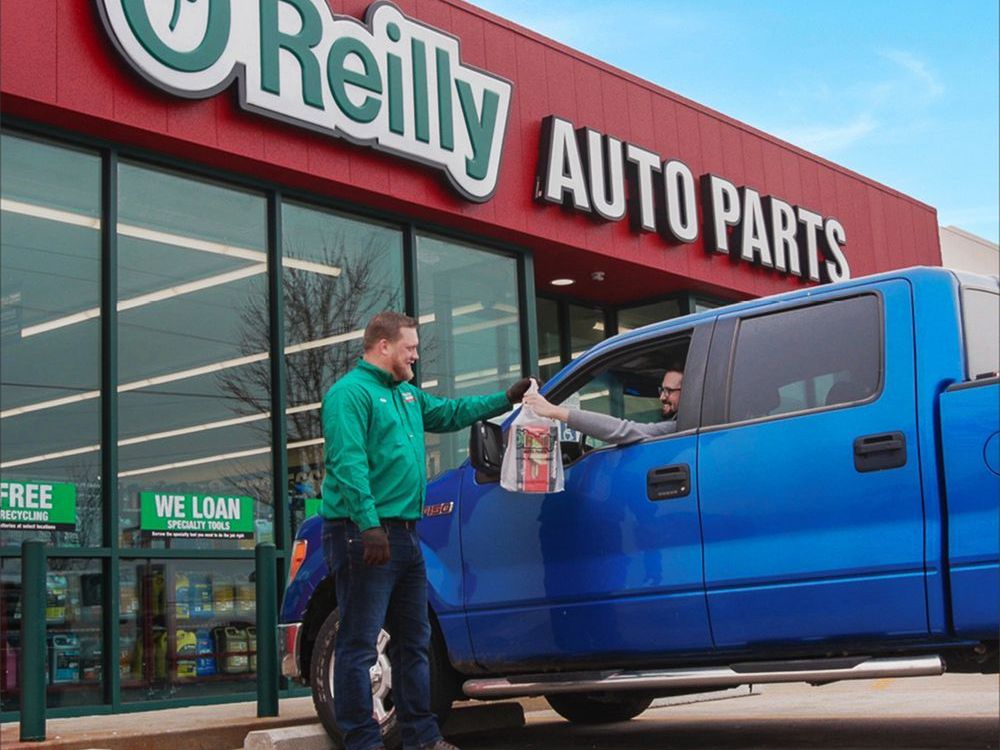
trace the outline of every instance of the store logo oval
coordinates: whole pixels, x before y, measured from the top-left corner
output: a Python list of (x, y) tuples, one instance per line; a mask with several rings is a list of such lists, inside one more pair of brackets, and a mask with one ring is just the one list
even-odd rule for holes
[(159, 88), (187, 98), (208, 98), (237, 81), (242, 108), (441, 169), (461, 195), (475, 202), (487, 201), (496, 190), (512, 88), (508, 81), (461, 62), (459, 39), (407, 17), (389, 1), (371, 4), (362, 23), (353, 18), (334, 16), (324, 0), (96, 0), (103, 22), (121, 54), (145, 78)]

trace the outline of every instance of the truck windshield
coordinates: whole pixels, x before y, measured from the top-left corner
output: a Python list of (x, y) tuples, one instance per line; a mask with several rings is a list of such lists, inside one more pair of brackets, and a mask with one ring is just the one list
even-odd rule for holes
[(984, 375), (996, 375), (1000, 370), (1000, 296), (996, 292), (970, 287), (963, 287), (962, 292), (964, 333), (966, 350), (967, 372), (969, 379), (975, 379)]

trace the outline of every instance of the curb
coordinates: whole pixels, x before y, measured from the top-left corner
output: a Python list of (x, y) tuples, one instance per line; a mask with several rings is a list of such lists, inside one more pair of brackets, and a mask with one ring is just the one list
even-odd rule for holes
[[(448, 738), (477, 733), (520, 728), (525, 725), (525, 715), (521, 704), (510, 702), (482, 705), (467, 705), (453, 710), (442, 728), (442, 733)], [(242, 746), (244, 750), (332, 750), (336, 747), (322, 726), (318, 723), (309, 725), (253, 731), (247, 734)]]

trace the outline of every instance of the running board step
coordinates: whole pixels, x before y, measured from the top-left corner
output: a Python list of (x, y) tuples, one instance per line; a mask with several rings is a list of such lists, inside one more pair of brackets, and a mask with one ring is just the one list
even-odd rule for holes
[(929, 656), (879, 659), (866, 657), (735, 664), (723, 667), (630, 671), (555, 673), (467, 680), (463, 685), (465, 696), (477, 699), (487, 699), (540, 696), (548, 694), (605, 691), (653, 691), (664, 689), (731, 687), (746, 684), (801, 682), (820, 683), (847, 680), (939, 675), (944, 673), (944, 665), (939, 655)]

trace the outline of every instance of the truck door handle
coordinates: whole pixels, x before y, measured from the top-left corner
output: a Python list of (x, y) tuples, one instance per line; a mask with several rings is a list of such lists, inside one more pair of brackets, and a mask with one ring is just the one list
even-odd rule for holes
[(655, 501), (685, 497), (690, 494), (690, 468), (688, 464), (676, 464), (652, 469), (647, 474), (647, 495), (649, 499)]
[(859, 437), (854, 442), (854, 462), (857, 472), (869, 472), (901, 467), (906, 464), (906, 442), (905, 435), (901, 432), (892, 432)]

